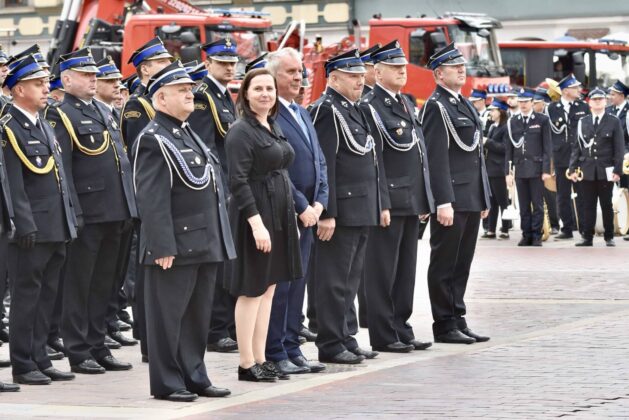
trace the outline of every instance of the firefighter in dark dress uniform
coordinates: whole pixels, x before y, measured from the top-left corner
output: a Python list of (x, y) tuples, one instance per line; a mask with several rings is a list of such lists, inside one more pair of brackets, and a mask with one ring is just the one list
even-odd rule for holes
[(22, 384), (37, 385), (73, 379), (75, 374), (59, 371), (53, 367), (46, 348), (50, 321), (55, 303), (61, 269), (66, 257), (66, 242), (76, 238), (77, 221), (60, 150), (51, 126), (39, 116), (39, 112), (44, 109), (47, 103), (49, 73), (40, 66), (32, 55), (28, 57), (9, 62), (11, 69), (3, 84), (11, 90), (13, 101), (0, 121), (3, 147), (12, 200), (15, 211), (15, 236), (9, 245), (8, 259), (11, 282), (10, 352), (14, 381)]
[[(205, 66), (208, 72), (195, 90), (195, 109), (189, 118), (189, 122), (192, 128), (219, 159), (223, 176), (224, 189), (229, 202), (229, 191), (227, 183), (227, 160), (225, 150), (225, 136), (227, 131), (236, 119), (236, 109), (230, 93), (226, 85), (235, 78), (235, 69), (239, 59), (236, 50), (237, 44), (230, 38), (225, 38), (204, 45), (200, 48), (206, 53)], [(234, 318), (235, 298), (226, 291), (221, 280), (216, 283), (214, 297), (214, 303), (210, 330), (208, 336), (208, 351), (229, 352), (237, 350), (237, 344), (235, 340), (235, 323)], [(219, 276), (224, 276), (224, 267), (219, 267)]]
[(357, 325), (349, 325), (350, 315), (363, 271), (367, 239), (370, 227), (380, 224), (388, 226), (390, 222), (388, 191), (379, 184), (379, 169), (375, 145), (366, 117), (356, 104), (362, 93), (365, 69), (356, 49), (328, 59), (325, 66), (328, 79), (328, 87), (324, 94), (309, 108), (327, 164), (329, 191), (328, 206), (321, 216), (318, 225), (316, 247), (316, 276), (315, 285), (318, 332), (316, 343), (319, 350), (319, 360), (323, 362), (353, 364), (360, 363), (366, 358), (374, 358), (379, 353), (361, 349), (352, 335), (357, 332)]
[(219, 263), (236, 257), (220, 178), (221, 174), (218, 160), (185, 121), (194, 109), (192, 88), (194, 83), (188, 76), (180, 62), (176, 61), (153, 76), (147, 86), (148, 96), (156, 108), (155, 118), (142, 132), (136, 141), (134, 176), (139, 211), (142, 222), (141, 228), (139, 256), (145, 271), (145, 294), (147, 313), (147, 329), (151, 394), (156, 398), (174, 401), (192, 401), (199, 396), (220, 397), (228, 395), (231, 391), (212, 386), (203, 361), (210, 318), (213, 292)]
[[(574, 185), (565, 177), (565, 173), (569, 166), (572, 149), (576, 147), (576, 133), (578, 121), (589, 113), (588, 105), (580, 99), (580, 88), (581, 84), (571, 73), (559, 82), (558, 86), (561, 91), (561, 97), (559, 101), (551, 103), (548, 107), (548, 115), (550, 119), (553, 145), (553, 161), (557, 184), (557, 203), (559, 216), (562, 222), (561, 233), (554, 238), (558, 240), (573, 239), (573, 231), (577, 229), (578, 221), (582, 214), (579, 209), (581, 200), (578, 194), (579, 185)], [(573, 186), (578, 196), (573, 201), (572, 195)]]
[(360, 107), (367, 118), (376, 142), (376, 152), (382, 155), (383, 166), (379, 175), (387, 186), (390, 198), (391, 223), (386, 227), (379, 226), (371, 228), (368, 240), (364, 275), (370, 342), (375, 351), (404, 352), (427, 349), (432, 344), (416, 340), (411, 325), (407, 322), (412, 314), (416, 272), (418, 236), (421, 218), (426, 219), (434, 210), (434, 202), (430, 186), (428, 164), (422, 130), (415, 116), (413, 104), (400, 92), (407, 80), (406, 66), (408, 62), (397, 40), (371, 52), (376, 74), (376, 83), (373, 89), (363, 97)]
[(437, 342), (470, 344), (479, 341), (488, 341), (489, 337), (478, 335), (469, 328), (465, 319), (466, 311), (464, 296), (477, 241), (480, 219), (487, 216), (490, 205), (490, 187), (484, 161), (482, 139), (482, 123), (472, 105), (459, 93), (466, 80), (465, 58), (452, 43), (432, 55), (428, 65), (433, 71), (438, 85), (422, 110), (422, 125), (426, 142), (430, 174), (430, 181), (437, 211), (431, 217), (431, 254), (427, 277), (433, 317), (433, 334)]
[[(546, 115), (534, 112), (532, 102), (536, 92), (529, 88), (522, 88), (518, 94), (518, 100), (520, 107), (520, 113), (516, 116), (511, 116), (507, 122), (507, 130), (503, 133), (506, 155), (505, 173), (508, 185), (512, 185), (514, 176), (518, 194), (522, 235), (522, 239), (518, 242), (518, 246), (542, 246), (542, 227), (544, 215), (543, 202), (543, 182), (550, 178), (552, 150), (549, 121)], [(515, 174), (511, 176), (511, 168)]]
[(67, 175), (72, 180), (81, 210), (79, 224), (84, 226), (70, 248), (65, 276), (62, 324), (62, 335), (65, 347), (73, 372), (90, 374), (103, 373), (107, 370), (130, 370), (132, 365), (116, 360), (105, 345), (106, 326), (105, 322), (106, 312), (114, 282), (122, 231), (137, 215), (132, 180), (131, 166), (123, 146), (118, 123), (108, 108), (93, 99), (96, 92), (96, 76), (98, 70), (88, 47), (62, 56), (60, 61), (61, 78), (66, 92), (63, 103), (59, 107), (49, 110), (48, 117), (54, 125), (57, 139), (60, 145)]
[[(578, 123), (576, 137), (577, 142), (572, 151), (569, 170), (570, 180), (574, 182), (580, 180), (583, 205), (583, 240), (575, 245), (580, 246), (593, 246), (593, 234), (597, 211), (597, 199), (601, 206), (604, 229), (604, 238), (607, 246), (614, 247), (614, 230), (612, 196), (614, 183), (619, 181), (622, 174), (622, 168), (624, 149), (624, 137), (621, 122), (616, 116), (605, 112), (605, 106), (606, 94), (601, 88), (595, 88), (588, 94), (591, 114), (582, 118)], [(580, 168), (582, 179), (576, 170)]]

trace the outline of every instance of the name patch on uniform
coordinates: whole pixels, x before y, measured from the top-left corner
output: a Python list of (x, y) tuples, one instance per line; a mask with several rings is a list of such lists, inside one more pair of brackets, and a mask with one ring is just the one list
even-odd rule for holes
[(207, 109), (207, 106), (205, 104), (201, 103), (195, 103), (195, 109), (203, 110)]
[(28, 141), (28, 143), (29, 145), (34, 144), (41, 144), (41, 142), (36, 140), (32, 141)]
[(94, 122), (90, 120), (83, 120), (79, 122), (81, 122), (81, 124), (91, 124)]
[(140, 117), (141, 115), (142, 114), (138, 111), (129, 111), (124, 113), (124, 117), (127, 118), (131, 118), (135, 119)]
[(540, 128), (541, 126), (538, 124), (534, 125), (529, 126), (530, 129), (536, 128)]

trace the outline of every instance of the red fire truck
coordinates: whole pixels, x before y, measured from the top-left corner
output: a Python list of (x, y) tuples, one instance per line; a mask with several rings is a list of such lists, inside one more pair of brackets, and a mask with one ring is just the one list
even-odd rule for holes
[(271, 30), (271, 22), (260, 13), (228, 10), (214, 10), (206, 11), (181, 0), (135, 0), (131, 3), (127, 0), (65, 0), (61, 16), (53, 35), (48, 58), (52, 64), (59, 56), (79, 47), (90, 46), (96, 59), (109, 55), (116, 61), (125, 76), (133, 72), (133, 67), (127, 63), (132, 53), (139, 47), (157, 35), (161, 37), (169, 51), (184, 62), (202, 58), (198, 45), (228, 36), (236, 41), (241, 62), (237, 66), (237, 72), (244, 73), (244, 65), (266, 50), (266, 39)]
[(511, 79), (512, 83), (522, 86), (535, 86), (542, 82), (548, 77), (559, 80), (572, 72), (582, 82), (587, 90), (597, 86), (609, 86), (619, 79), (629, 83), (629, 47), (626, 42), (609, 39), (591, 42), (579, 41), (572, 42), (536, 41), (512, 41), (500, 43), (503, 65)]

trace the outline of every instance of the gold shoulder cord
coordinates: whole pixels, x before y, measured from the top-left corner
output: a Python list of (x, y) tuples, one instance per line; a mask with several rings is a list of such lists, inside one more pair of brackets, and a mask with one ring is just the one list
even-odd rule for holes
[(148, 116), (151, 120), (155, 117), (155, 111), (151, 104), (145, 99), (141, 97), (138, 97), (139, 102), (140, 102)]
[(4, 129), (5, 130), (10, 143), (21, 162), (31, 171), (36, 174), (41, 175), (45, 175), (49, 173), (54, 169), (58, 185), (59, 187), (59, 175), (58, 168), (52, 155), (48, 159), (45, 166), (41, 168), (39, 168), (32, 163), (27, 157), (21, 149), (13, 132), (8, 126), (5, 126)]
[(106, 151), (110, 144), (111, 140), (109, 139), (109, 135), (108, 131), (105, 131), (103, 144), (96, 149), (90, 149), (82, 145), (79, 141), (77, 137), (71, 122), (67, 115), (60, 109), (58, 107), (57, 111), (58, 111), (62, 121), (72, 140), (73, 148), (75, 144), (79, 151), (89, 156), (96, 156), (102, 154)]
[(204, 92), (208, 100), (212, 114), (216, 124), (219, 134), (223, 137), (225, 137), (227, 131), (222, 125), (219, 118), (215, 103), (211, 96), (206, 92)]

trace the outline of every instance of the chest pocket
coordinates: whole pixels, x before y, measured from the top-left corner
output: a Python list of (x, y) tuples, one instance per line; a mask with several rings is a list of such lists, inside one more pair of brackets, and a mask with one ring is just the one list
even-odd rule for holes
[(102, 144), (103, 138), (103, 133), (105, 128), (99, 124), (93, 123), (94, 124), (81, 125), (76, 128), (76, 131), (82, 144), (88, 147), (97, 146)]
[(455, 118), (451, 118), (454, 127), (459, 128), (470, 128), (475, 127), (475, 122), (470, 119), (466, 117), (457, 117)]
[(180, 151), (184, 159), (190, 168), (203, 167), (205, 166), (205, 158), (191, 149), (182, 149)]
[(51, 153), (49, 148), (45, 144), (41, 143), (39, 144), (32, 144), (24, 145), (24, 153), (33, 164), (39, 168), (43, 167), (46, 163)]
[(411, 123), (405, 120), (403, 124), (401, 119), (393, 120), (389, 119), (387, 120), (383, 120), (384, 125), (392, 139), (396, 140), (402, 140), (402, 141), (408, 137), (410, 142), (411, 130)]

